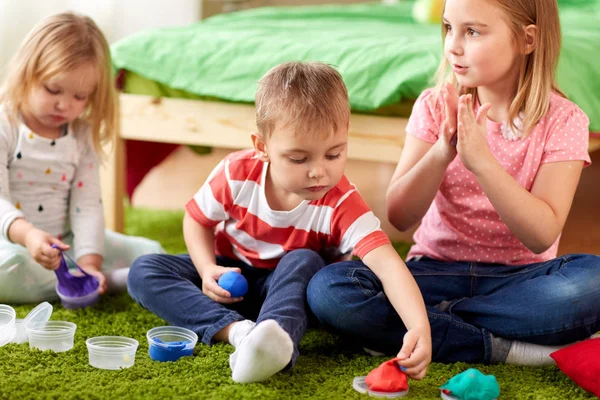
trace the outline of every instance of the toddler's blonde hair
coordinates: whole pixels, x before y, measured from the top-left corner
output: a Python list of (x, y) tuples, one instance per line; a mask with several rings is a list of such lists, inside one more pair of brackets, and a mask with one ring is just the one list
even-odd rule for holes
[[(561, 45), (561, 36), (557, 0), (487, 0), (505, 14), (505, 20), (512, 32), (514, 44), (518, 50), (525, 46), (523, 27), (530, 25), (537, 25), (536, 46), (532, 53), (522, 56), (519, 67), (520, 71), (519, 79), (514, 98), (509, 108), (508, 121), (512, 129), (518, 129), (514, 122), (520, 112), (524, 112), (523, 129), (523, 136), (527, 135), (530, 131), (548, 111), (550, 95), (553, 91), (565, 97), (558, 87), (555, 76)], [(443, 56), (437, 75), (438, 81), (437, 88), (440, 89), (448, 79), (448, 62)], [(465, 89), (458, 87), (454, 74), (450, 73), (450, 80), (459, 90), (460, 94), (470, 93), (475, 97), (477, 93), (476, 88)], [(447, 34), (446, 25), (442, 21), (442, 35), (444, 41)]]
[(323, 134), (330, 135), (342, 128), (348, 128), (350, 113), (350, 109), (347, 89), (340, 74), (331, 66), (317, 62), (289, 62), (277, 66), (268, 71), (259, 82), (255, 100), (256, 108), (256, 121), (259, 133), (268, 139), (275, 129), (291, 127), (296, 134)]
[(118, 96), (114, 87), (109, 46), (102, 32), (91, 18), (68, 12), (49, 16), (36, 25), (25, 38), (16, 54), (9, 64), (0, 99), (8, 108), (10, 118), (13, 122), (17, 120), (19, 112), (26, 106), (29, 93), (35, 85), (46, 82), (63, 74), (67, 74), (76, 67), (85, 63), (91, 63), (97, 68), (98, 78), (97, 85), (90, 97), (86, 108), (75, 124), (88, 123), (91, 129), (93, 143), (98, 154), (102, 154), (102, 145), (112, 139), (118, 126)]

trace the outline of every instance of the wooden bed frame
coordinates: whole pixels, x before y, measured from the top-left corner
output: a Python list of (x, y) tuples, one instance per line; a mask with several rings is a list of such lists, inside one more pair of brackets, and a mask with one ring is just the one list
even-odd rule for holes
[[(124, 140), (128, 139), (189, 145), (200, 145), (230, 149), (243, 149), (251, 146), (250, 134), (255, 128), (254, 106), (221, 102), (170, 98), (159, 98), (143, 95), (121, 94), (121, 122), (120, 131), (112, 147), (105, 150), (108, 156), (101, 171), (102, 194), (107, 228), (119, 232), (123, 232), (123, 202), (125, 191), (126, 162), (124, 148)], [(404, 144), (404, 134), (407, 122), (407, 118), (374, 116), (359, 114), (351, 114), (348, 157), (351, 160), (362, 160), (396, 164), (399, 158)], [(600, 149), (600, 139), (590, 139), (589, 152)]]

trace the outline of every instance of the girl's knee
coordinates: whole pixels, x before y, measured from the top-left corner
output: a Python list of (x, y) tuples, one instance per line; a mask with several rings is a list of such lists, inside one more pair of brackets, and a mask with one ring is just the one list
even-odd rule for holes
[(158, 241), (153, 240), (144, 238), (145, 240), (144, 254), (165, 254), (166, 252), (162, 246)]
[(105, 230), (105, 246), (107, 251), (132, 255), (136, 257), (148, 254), (164, 254), (165, 251), (159, 242), (148, 238), (137, 236), (131, 236), (116, 232)]
[(585, 254), (581, 255), (583, 259), (583, 262), (587, 265), (589, 269), (591, 269), (596, 277), (600, 276), (600, 255)]
[(55, 290), (56, 280), (55, 272), (45, 269), (35, 261), (24, 247), (20, 246), (13, 246), (5, 251), (0, 252), (0, 303), (34, 303), (47, 300), (55, 300), (57, 297)]
[(571, 254), (564, 256), (568, 261), (568, 263), (580, 265), (585, 267), (594, 268), (600, 267), (600, 255), (588, 254), (583, 253), (581, 254)]
[(583, 287), (596, 287), (600, 288), (600, 256), (588, 254), (574, 254), (565, 256), (563, 257), (568, 261), (560, 267), (559, 272), (575, 285)]
[(547, 296), (557, 302), (561, 302), (565, 304), (579, 304), (581, 308), (586, 308), (585, 304), (592, 308), (596, 309), (596, 305), (600, 300), (600, 256), (585, 254), (565, 255), (564, 258), (568, 261), (560, 267), (556, 274), (557, 279), (553, 280), (544, 288), (547, 292)]
[(4, 254), (1, 255), (0, 270), (19, 268), (30, 264), (35, 262), (27, 250), (27, 249), (21, 246), (11, 246), (11, 248), (3, 252)]

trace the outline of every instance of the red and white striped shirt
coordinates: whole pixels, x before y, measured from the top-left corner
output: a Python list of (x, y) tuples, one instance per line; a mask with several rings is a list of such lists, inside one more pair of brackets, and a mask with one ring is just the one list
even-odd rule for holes
[(253, 149), (231, 153), (218, 164), (205, 183), (186, 205), (186, 210), (197, 222), (206, 227), (216, 227), (215, 238), (215, 252), (219, 255), (240, 260), (255, 267), (273, 269), (287, 252), (303, 248), (339, 256), (350, 252), (361, 258), (375, 248), (391, 242), (380, 228), (380, 222), (352, 184), (343, 176), (339, 183), (319, 200), (304, 201), (291, 211), (276, 211), (269, 208), (264, 188), (268, 163), (259, 160)]

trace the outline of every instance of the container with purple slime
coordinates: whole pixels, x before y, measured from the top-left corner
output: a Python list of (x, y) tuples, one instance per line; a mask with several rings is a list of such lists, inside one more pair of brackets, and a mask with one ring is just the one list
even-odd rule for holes
[[(56, 291), (59, 296), (64, 307), (70, 309), (82, 308), (94, 305), (99, 300), (99, 283), (97, 279), (80, 268), (72, 258), (65, 252), (61, 250), (61, 258), (59, 268), (55, 270), (58, 282), (56, 287)], [(77, 269), (80, 274), (74, 276), (69, 270), (67, 260)], [(59, 246), (53, 245), (51, 246), (60, 250)]]

